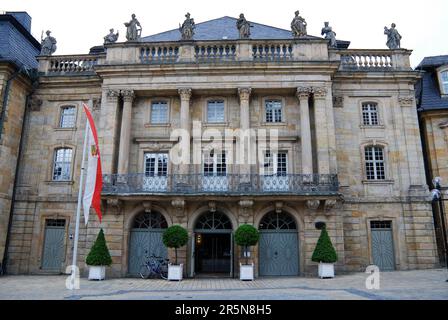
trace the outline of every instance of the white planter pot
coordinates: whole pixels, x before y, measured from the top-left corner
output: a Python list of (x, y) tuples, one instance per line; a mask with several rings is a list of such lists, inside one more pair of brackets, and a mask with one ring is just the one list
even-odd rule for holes
[(319, 263), (318, 270), (318, 275), (321, 279), (326, 278), (334, 278), (335, 275), (334, 270), (334, 264), (332, 263)]
[(183, 278), (183, 264), (177, 265), (168, 264), (168, 280), (173, 281), (181, 281)]
[(106, 271), (106, 267), (104, 266), (89, 266), (89, 274), (88, 279), (91, 280), (104, 280), (105, 278)]
[(253, 281), (254, 279), (254, 265), (253, 263), (249, 265), (246, 265), (240, 264), (240, 280), (247, 281)]

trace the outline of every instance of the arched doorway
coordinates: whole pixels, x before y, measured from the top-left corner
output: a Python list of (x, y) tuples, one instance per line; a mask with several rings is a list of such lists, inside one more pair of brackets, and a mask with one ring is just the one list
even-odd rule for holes
[(299, 265), (298, 234), (297, 225), (293, 217), (287, 213), (272, 212), (265, 215), (261, 221), (259, 227), (260, 232), (259, 251), (259, 272), (260, 276), (295, 276), (299, 274)]
[(152, 211), (150, 212), (144, 212), (137, 215), (134, 220), (130, 234), (129, 254), (128, 271), (129, 275), (138, 275), (140, 267), (146, 260), (147, 256), (154, 255), (159, 256), (163, 258), (167, 258), (167, 248), (163, 245), (162, 237), (164, 230), (168, 227), (166, 219), (164, 218), (162, 214), (156, 211)]
[(218, 212), (207, 212), (199, 217), (194, 227), (193, 262), (194, 264), (193, 269), (195, 275), (206, 276), (214, 275), (223, 276), (232, 276), (233, 270), (233, 249), (232, 224), (230, 220), (224, 213)]

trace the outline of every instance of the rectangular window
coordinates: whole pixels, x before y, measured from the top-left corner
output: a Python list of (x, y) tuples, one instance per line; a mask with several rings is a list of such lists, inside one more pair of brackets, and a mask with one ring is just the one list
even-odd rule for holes
[(443, 92), (444, 94), (448, 94), (448, 71), (445, 71), (441, 73), (442, 84)]
[(225, 122), (224, 101), (222, 100), (212, 100), (207, 102), (207, 122), (210, 123), (223, 123)]
[(283, 122), (282, 109), (282, 101), (280, 100), (266, 100), (265, 102), (266, 118), (266, 122), (271, 123), (276, 123)]
[(273, 153), (269, 150), (264, 153), (263, 175), (272, 176), (272, 175), (281, 176), (286, 176), (288, 171), (288, 167), (287, 152)]
[(49, 227), (64, 227), (65, 225), (65, 220), (63, 219), (46, 219), (46, 226)]
[(69, 106), (65, 107), (62, 107), (61, 110), (59, 126), (61, 128), (73, 128), (75, 125), (75, 116), (76, 108), (73, 106)]
[(365, 155), (366, 175), (367, 180), (385, 180), (385, 170), (384, 151), (382, 147), (376, 147), (372, 146), (370, 147), (366, 147), (365, 151)]
[(168, 154), (145, 153), (145, 176), (148, 177), (156, 177), (154, 176), (162, 177), (166, 177), (167, 175), (168, 163)]
[(72, 149), (66, 148), (62, 148), (56, 150), (54, 157), (53, 174), (53, 181), (70, 181), (71, 171)]
[(227, 171), (226, 156), (225, 152), (216, 152), (212, 151), (210, 152), (205, 152), (203, 157), (204, 161), (203, 166), (204, 172), (204, 176), (225, 176), (227, 175)]
[(168, 123), (168, 103), (163, 101), (155, 101), (157, 102), (152, 102), (151, 107), (151, 123), (154, 124), (164, 124)]
[(374, 126), (379, 125), (378, 108), (377, 104), (371, 103), (366, 103), (362, 105), (363, 125), (368, 126)]

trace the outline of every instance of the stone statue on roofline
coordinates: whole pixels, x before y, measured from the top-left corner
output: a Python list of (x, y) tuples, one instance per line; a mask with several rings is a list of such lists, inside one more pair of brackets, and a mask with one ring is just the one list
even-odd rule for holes
[(300, 13), (298, 9), (295, 13), (295, 16), (291, 23), (291, 28), (294, 38), (297, 38), (302, 37), (307, 35), (307, 23), (304, 18), (303, 18), (299, 15)]
[(401, 41), (402, 37), (399, 33), (396, 28), (396, 24), (392, 23), (391, 27), (389, 30), (385, 25), (384, 30), (384, 34), (387, 35), (387, 42), (386, 44), (388, 48), (392, 50), (401, 48)]
[(127, 27), (126, 36), (127, 41), (137, 41), (139, 40), (141, 36), (142, 28), (140, 22), (136, 19), (136, 15), (132, 14), (130, 22), (126, 22), (123, 24)]
[(236, 25), (239, 32), (239, 35), (240, 39), (249, 39), (250, 37), (250, 30), (251, 26), (250, 24), (245, 18), (243, 13), (241, 13), (238, 20), (237, 21)]
[(194, 19), (192, 18), (190, 18), (190, 13), (187, 13), (185, 16), (186, 18), (182, 25), (179, 25), (179, 30), (181, 34), (181, 39), (184, 40), (193, 40), (195, 25)]
[(336, 48), (337, 47), (336, 34), (332, 29), (332, 28), (333, 27), (329, 26), (329, 22), (324, 22), (324, 28), (322, 28), (321, 35), (325, 35), (325, 39), (330, 40), (329, 46), (332, 48)]
[(119, 34), (118, 30), (116, 34), (114, 34), (114, 30), (112, 27), (110, 30), (110, 33), (104, 37), (104, 44), (110, 44), (114, 43), (118, 40)]
[(51, 31), (49, 30), (45, 32), (47, 36), (44, 39), (42, 34), (41, 36), (41, 50), (40, 55), (43, 56), (48, 56), (52, 55), (55, 52), (57, 48), (56, 44), (57, 42), (55, 38), (50, 35), (51, 33)]

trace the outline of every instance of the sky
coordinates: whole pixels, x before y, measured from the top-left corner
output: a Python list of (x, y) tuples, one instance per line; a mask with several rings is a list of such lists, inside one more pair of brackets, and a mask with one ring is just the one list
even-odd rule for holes
[(448, 54), (448, 0), (407, 1), (401, 0), (376, 0), (372, 1), (352, 0), (312, 0), (308, 1), (286, 0), (225, 0), (221, 1), (211, 0), (126, 0), (122, 1), (112, 0), (105, 1), (89, 0), (1, 0), (0, 11), (27, 11), (32, 18), (32, 34), (40, 41), (42, 31), (51, 30), (58, 43), (58, 49), (55, 54), (86, 54), (91, 47), (102, 44), (104, 36), (109, 33), (110, 27), (120, 31), (119, 42), (125, 41), (125, 28), (124, 23), (129, 21), (133, 12), (143, 27), (142, 37), (177, 28), (183, 20), (186, 12), (190, 12), (196, 23), (226, 16), (236, 17), (243, 12), (247, 20), (290, 30), (290, 24), (296, 10), (300, 10), (300, 14), (308, 23), (308, 34), (318, 36), (325, 21), (329, 21), (337, 35), (337, 39), (351, 41), (350, 49), (387, 49), (384, 28), (394, 22), (403, 38), (401, 44), (403, 48), (414, 50), (411, 59), (411, 64), (414, 68), (424, 57)]

